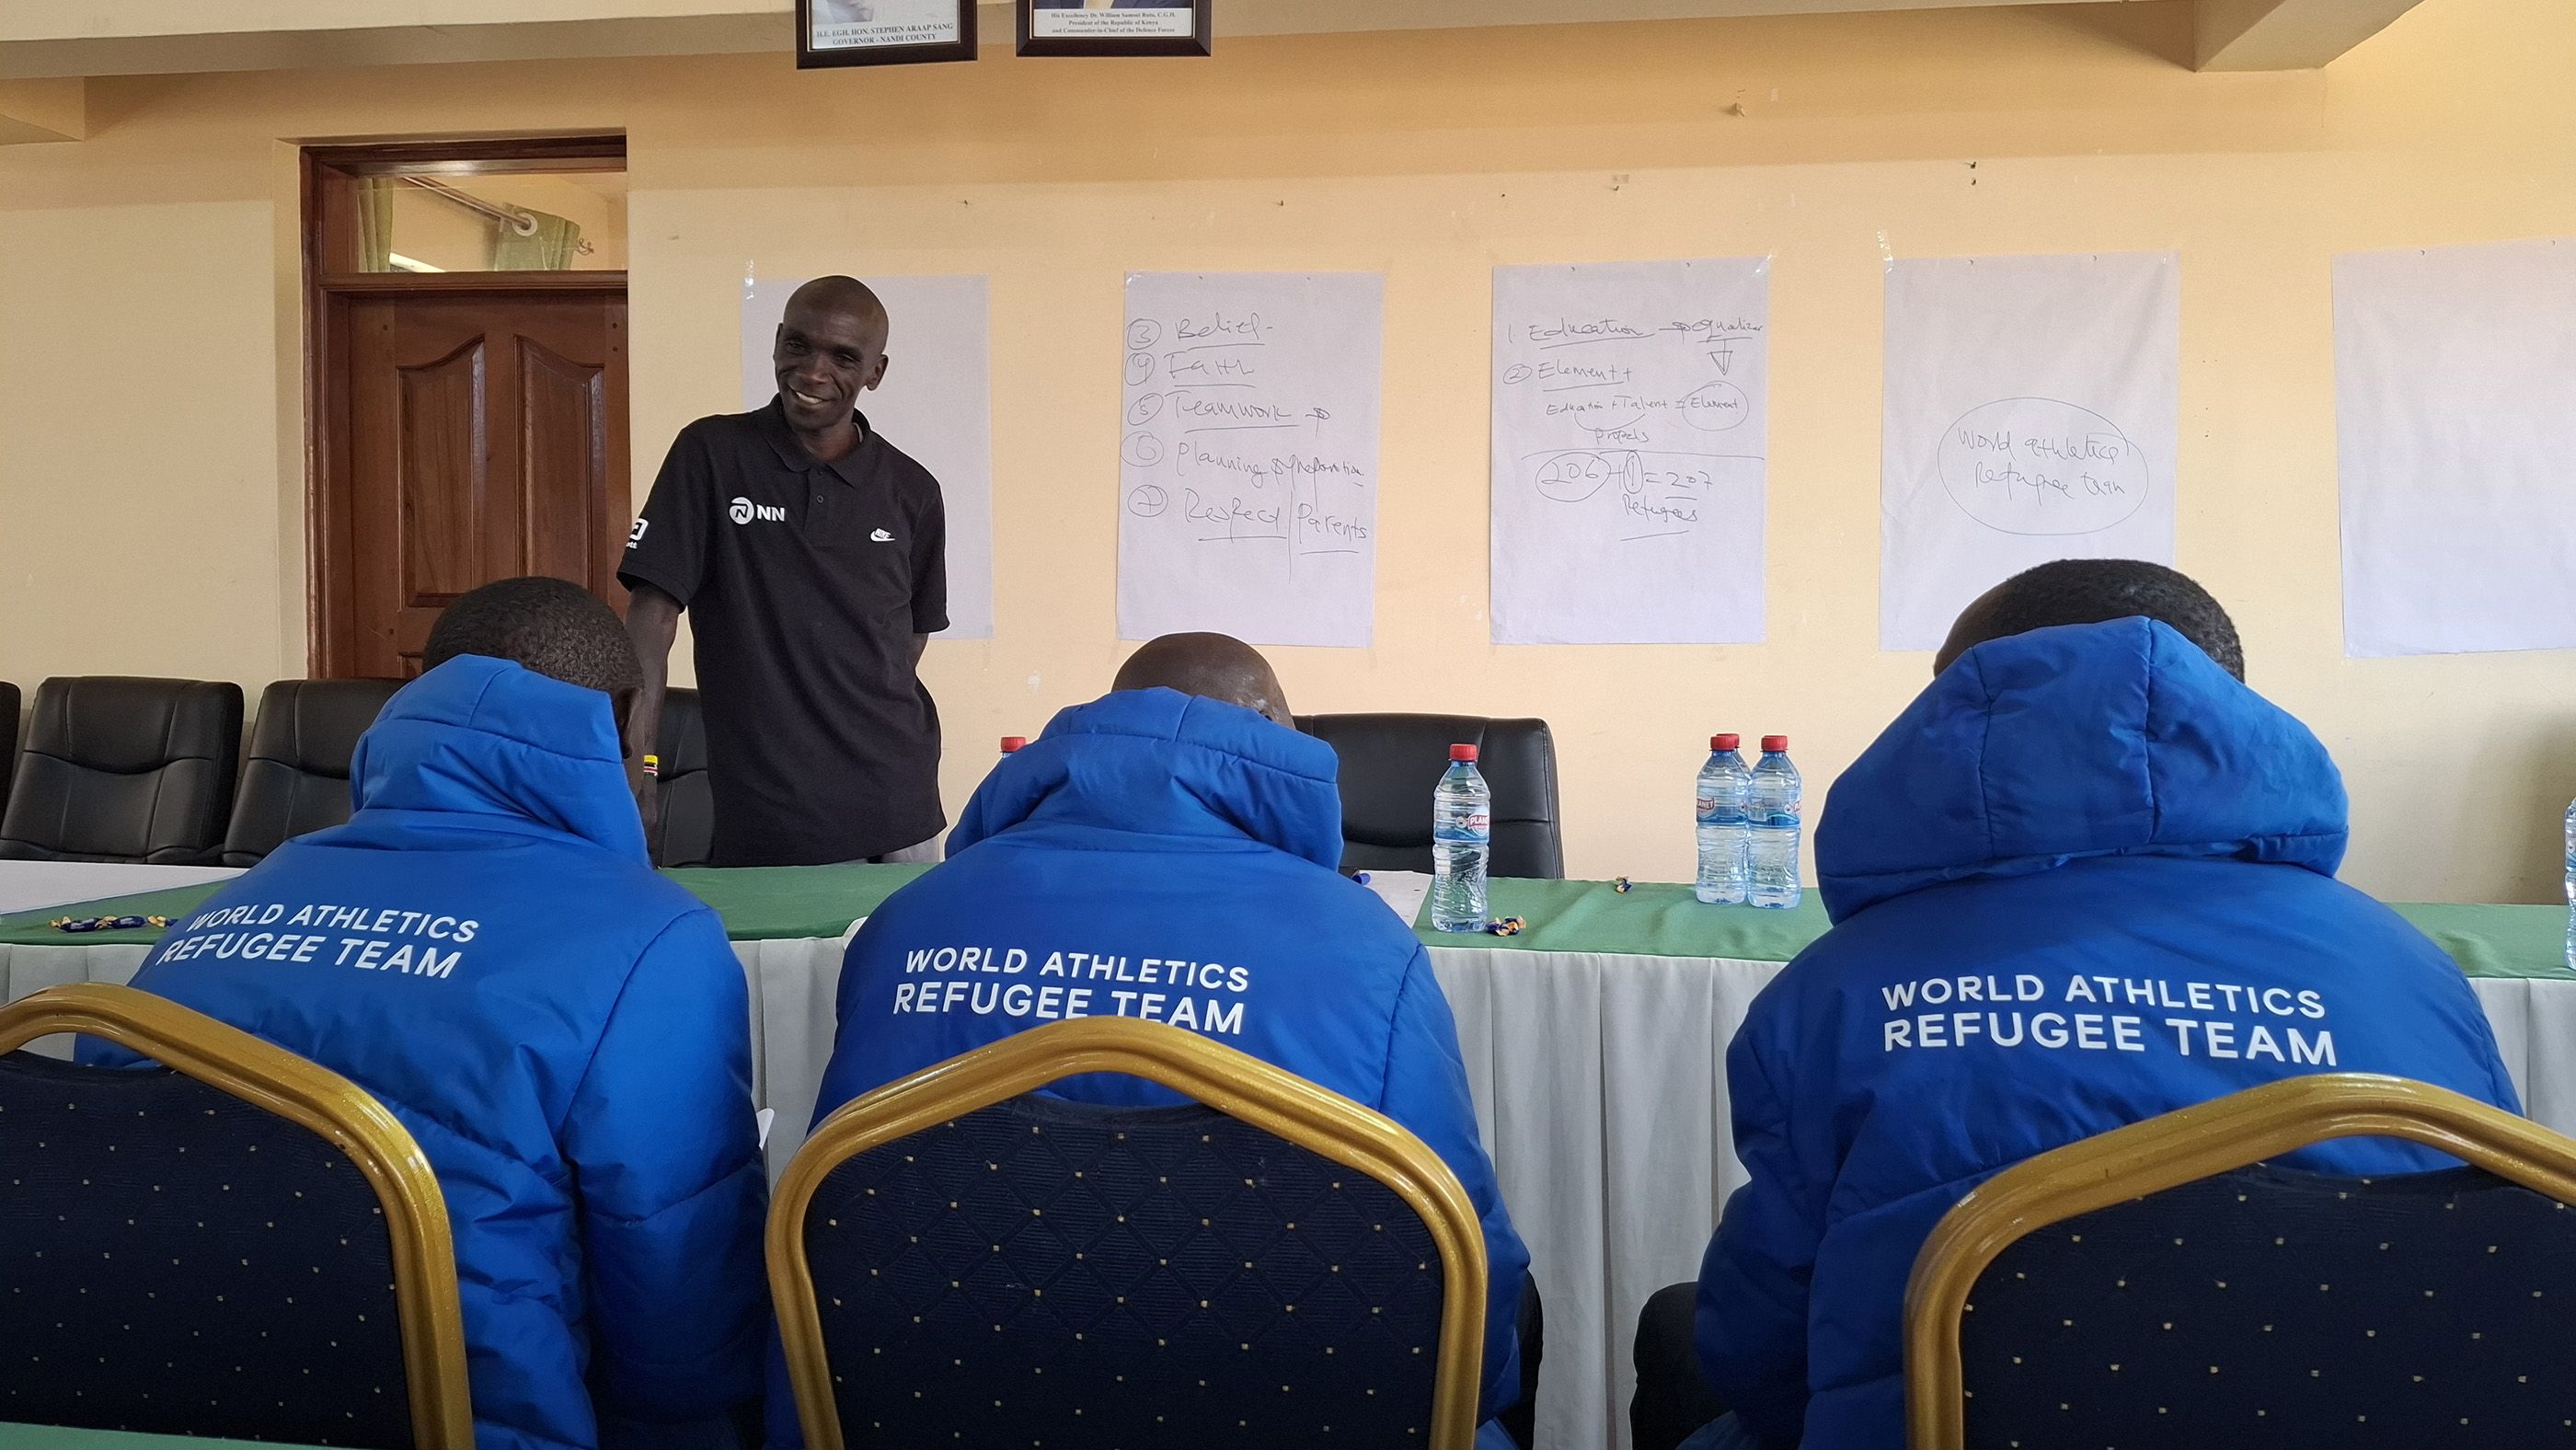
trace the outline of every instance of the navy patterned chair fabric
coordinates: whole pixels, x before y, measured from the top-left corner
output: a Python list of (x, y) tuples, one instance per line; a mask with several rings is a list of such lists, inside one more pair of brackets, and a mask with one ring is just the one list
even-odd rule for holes
[[(82, 1066), (21, 1050), (0, 1052), (0, 1421), (323, 1445), (451, 1450), (472, 1443), (451, 1260), (430, 1267), (447, 1275), (441, 1292), (400, 1296), (396, 1234), (415, 1231), (446, 1254), (444, 1210), (404, 1209), (401, 1227), (352, 1153), (392, 1147), (417, 1166), (401, 1174), (411, 1203), (438, 1190), (408, 1136), (374, 1105), (346, 1150), (321, 1132), (179, 1070)], [(364, 1102), (353, 1086), (243, 1034), (127, 988), (87, 985), (49, 989), (0, 1011), (0, 1047), (20, 1046), (33, 1030), (94, 1030), (98, 1024), (38, 1021), (51, 1011), (140, 999), (150, 1022), (186, 1021), (191, 1043), (220, 1053), (237, 1044), (287, 1062), (296, 1076)], [(415, 1407), (409, 1369), (425, 1346), (442, 1367)], [(239, 1075), (286, 1101), (297, 1093), (253, 1068)], [(406, 1308), (418, 1346), (406, 1354)]]
[(334, 1145), (301, 1127), (168, 1069), (129, 1071), (81, 1067), (19, 1051), (0, 1060), (0, 1321), (0, 1420), (338, 1446), (409, 1447), (412, 1431), (387, 1228), (371, 1184)]
[[(2062, 1147), (1999, 1174), (1945, 1214), (1917, 1261), (1907, 1295), (1908, 1416), (1913, 1450), (2249, 1445), (2273, 1450), (2576, 1445), (2576, 1363), (2559, 1351), (2576, 1290), (2576, 1142), (2449, 1091), (2392, 1077), (2342, 1073), (2287, 1078)], [(2305, 1144), (2352, 1136), (2396, 1137), (2434, 1148), (2470, 1166), (2377, 1178), (2298, 1172), (2276, 1161)]]
[(853, 1446), (1049, 1447), (1053, 1450), (1236, 1450), (1329, 1444), (1386, 1447), (1428, 1444), (1444, 1269), (1425, 1224), (1395, 1193), (1365, 1175), (1209, 1108), (1107, 1109), (1027, 1095), (852, 1157), (824, 1180), (803, 1225), (846, 1443)]

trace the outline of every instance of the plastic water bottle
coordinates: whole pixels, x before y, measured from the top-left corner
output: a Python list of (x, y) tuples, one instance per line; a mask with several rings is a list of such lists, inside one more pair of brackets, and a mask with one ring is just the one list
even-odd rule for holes
[(1748, 895), (1749, 851), (1747, 804), (1750, 774), (1739, 753), (1740, 738), (1732, 733), (1712, 737), (1710, 758), (1697, 776), (1695, 805), (1698, 855), (1697, 900), (1712, 904), (1743, 904)]
[(1006, 760), (1028, 744), (1026, 737), (1014, 736), (1005, 736), (1000, 739), (1000, 757)]
[(1451, 764), (1436, 788), (1433, 805), (1434, 880), (1430, 896), (1433, 928), (1446, 932), (1484, 931), (1488, 923), (1487, 871), (1490, 837), (1491, 798), (1489, 788), (1477, 769), (1478, 747), (1466, 743), (1451, 746)]
[(2576, 803), (2571, 803), (2564, 823), (2566, 856), (2565, 889), (2570, 908), (2570, 916), (2566, 945), (2566, 960), (2571, 971), (2576, 971)]
[(1795, 908), (1802, 897), (1799, 876), (1802, 794), (1802, 777), (1787, 756), (1788, 738), (1774, 735), (1762, 738), (1762, 756), (1751, 772), (1748, 797), (1750, 879), (1748, 900), (1755, 907)]

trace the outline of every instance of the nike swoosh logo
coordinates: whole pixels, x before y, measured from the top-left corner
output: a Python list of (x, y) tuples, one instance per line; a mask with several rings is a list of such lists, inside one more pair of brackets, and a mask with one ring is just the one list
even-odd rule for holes
[(893, 535), (882, 529), (872, 531), (871, 541), (882, 543), (894, 541)]

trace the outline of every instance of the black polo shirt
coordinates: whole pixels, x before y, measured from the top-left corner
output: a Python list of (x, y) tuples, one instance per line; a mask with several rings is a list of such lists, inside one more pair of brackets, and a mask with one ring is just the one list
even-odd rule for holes
[(759, 412), (703, 418), (679, 433), (631, 536), (619, 577), (630, 587), (648, 583), (676, 599), (690, 615), (707, 740), (714, 812), (713, 861), (726, 866), (821, 864), (882, 855), (929, 840), (946, 826), (938, 791), (939, 727), (935, 706), (913, 667), (912, 637), (947, 628), (944, 507), (938, 484), (924, 468), (857, 419), (862, 443), (837, 463), (818, 463), (798, 443), (775, 400)]

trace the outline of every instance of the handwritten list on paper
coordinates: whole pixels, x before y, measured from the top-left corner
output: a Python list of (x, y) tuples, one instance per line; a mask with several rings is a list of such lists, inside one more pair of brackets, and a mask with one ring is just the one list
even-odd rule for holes
[(1368, 646), (1372, 634), (1378, 480), (1383, 278), (1373, 274), (1132, 274), (1128, 277), (1122, 414), (1118, 608), (1120, 638), (1138, 641), (1177, 631), (1216, 631), (1261, 645)]
[(2179, 261), (2173, 253), (1894, 261), (1887, 271), (1882, 480), (1881, 649), (1936, 650), (1965, 606), (1991, 586), (2029, 567), (2060, 558), (2132, 558), (2170, 565), (2173, 559), (2179, 375)]
[(1504, 644), (1734, 643), (1763, 639), (1768, 372), (1768, 262), (1759, 258), (1497, 268), (1494, 282), (1492, 441), (1492, 640)]

